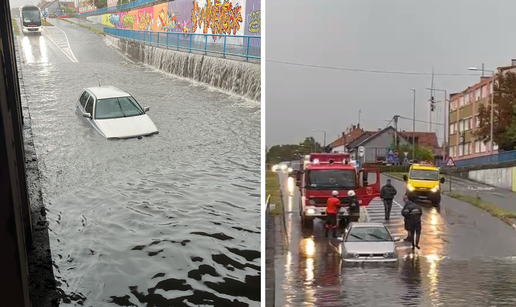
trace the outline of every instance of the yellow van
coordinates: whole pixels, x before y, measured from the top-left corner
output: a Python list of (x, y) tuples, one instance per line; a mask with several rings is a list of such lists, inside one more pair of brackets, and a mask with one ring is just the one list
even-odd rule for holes
[(433, 206), (438, 207), (441, 201), (441, 184), (445, 182), (445, 178), (440, 176), (439, 169), (433, 165), (414, 164), (410, 167), (408, 175), (404, 175), (403, 178), (406, 183), (406, 193), (410, 200), (425, 199), (431, 201)]

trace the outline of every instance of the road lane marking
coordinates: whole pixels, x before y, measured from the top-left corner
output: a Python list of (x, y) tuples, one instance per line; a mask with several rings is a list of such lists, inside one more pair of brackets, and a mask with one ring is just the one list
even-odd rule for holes
[[(50, 41), (51, 41), (74, 63), (78, 63), (78, 62), (73, 53), (70, 46), (69, 45), (68, 39), (65, 32), (62, 29), (58, 28), (56, 28), (63, 32), (64, 36), (65, 34), (66, 43), (64, 42), (59, 41), (59, 43), (55, 41), (52, 37), (46, 34), (44, 30), (43, 33)], [(58, 44), (67, 44), (65, 45), (67, 46), (63, 47)], [(69, 50), (70, 55), (64, 50), (67, 49)]]

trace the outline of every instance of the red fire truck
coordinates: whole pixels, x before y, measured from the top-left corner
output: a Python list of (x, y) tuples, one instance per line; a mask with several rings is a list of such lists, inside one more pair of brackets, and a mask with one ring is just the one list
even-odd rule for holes
[(331, 197), (331, 193), (335, 190), (339, 192), (339, 198), (342, 204), (339, 213), (339, 224), (358, 221), (359, 215), (350, 213), (349, 208), (350, 200), (347, 194), (349, 190), (354, 190), (360, 206), (368, 206), (372, 199), (380, 196), (380, 175), (377, 169), (358, 168), (356, 162), (351, 160), (349, 153), (313, 153), (303, 158), (302, 169), (298, 173), (296, 183), (300, 190), (300, 198), (299, 209), (303, 227), (308, 228), (313, 227), (314, 218), (325, 220), (326, 216), (326, 207), (327, 199)]

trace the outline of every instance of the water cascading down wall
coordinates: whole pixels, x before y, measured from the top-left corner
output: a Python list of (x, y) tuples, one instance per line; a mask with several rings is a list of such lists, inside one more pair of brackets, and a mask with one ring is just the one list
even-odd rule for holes
[[(88, 19), (106, 26), (123, 29), (156, 31), (174, 33), (218, 34), (235, 35), (246, 35), (261, 36), (261, 0), (176, 0), (144, 8), (128, 11), (89, 17)], [(256, 101), (260, 101), (261, 95), (261, 71), (259, 62), (249, 63), (243, 58), (230, 57), (224, 58), (220, 55), (180, 51), (146, 45), (108, 35), (106, 39), (110, 45), (133, 59), (169, 73), (195, 80)], [(247, 39), (232, 36), (226, 40), (226, 44), (238, 49), (246, 51), (247, 46)], [(260, 49), (261, 44), (260, 39), (249, 39), (250, 49), (255, 51)], [(223, 39), (218, 37), (209, 37), (209, 44), (223, 44)], [(171, 40), (177, 36), (173, 33)], [(199, 37), (195, 39), (205, 39)]]

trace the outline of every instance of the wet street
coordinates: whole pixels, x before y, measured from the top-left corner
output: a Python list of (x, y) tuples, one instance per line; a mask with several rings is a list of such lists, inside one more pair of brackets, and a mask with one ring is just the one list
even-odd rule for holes
[[(316, 221), (313, 232), (301, 231), (298, 206), (299, 194), (294, 182), (283, 174), (280, 177), (287, 213), (286, 222), (287, 242), (277, 242), (275, 259), (276, 293), (276, 306), (383, 306), (387, 307), (404, 306), (516, 306), (516, 247), (516, 232), (511, 227), (486, 213), (466, 203), (444, 196), (439, 211), (428, 205), (424, 206), (422, 239), (420, 243), (421, 249), (413, 253), (405, 242), (398, 243), (398, 250), (401, 256), (398, 266), (372, 265), (344, 266), (341, 262), (336, 240), (325, 239), (321, 221)], [(390, 220), (387, 224), (393, 235), (402, 238), (406, 237), (401, 212), (404, 183), (393, 179), (393, 184), (398, 191)], [(375, 198), (368, 209), (369, 220), (376, 222), (384, 222), (382, 202)], [(388, 178), (382, 175), (382, 186)]]
[[(35, 147), (38, 155), (44, 203), (47, 209), (54, 271), (62, 297), (62, 306), (260, 306), (260, 104), (185, 79), (177, 78), (130, 61), (106, 45), (103, 38), (87, 30), (60, 20), (48, 19), (56, 27), (45, 27), (42, 36), (18, 36), (19, 44), (22, 96), (30, 111)], [(149, 115), (159, 129), (159, 134), (147, 138), (113, 141), (107, 141), (83, 123), (74, 110), (81, 88), (98, 86), (99, 80), (102, 85), (114, 85), (129, 92), (145, 107), (150, 107)]]

